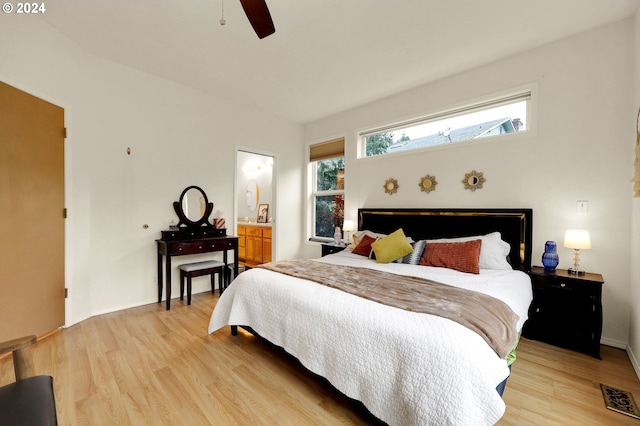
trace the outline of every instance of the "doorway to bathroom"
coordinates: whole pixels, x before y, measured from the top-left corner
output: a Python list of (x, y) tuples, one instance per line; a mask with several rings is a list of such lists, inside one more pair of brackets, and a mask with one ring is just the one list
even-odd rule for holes
[(238, 258), (241, 265), (250, 268), (262, 263), (266, 263), (274, 260), (276, 211), (275, 194), (275, 156), (271, 154), (252, 150), (236, 148), (236, 234), (239, 238)]

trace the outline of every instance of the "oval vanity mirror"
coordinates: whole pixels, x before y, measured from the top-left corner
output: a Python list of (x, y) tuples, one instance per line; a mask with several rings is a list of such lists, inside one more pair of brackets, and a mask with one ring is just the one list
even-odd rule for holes
[(255, 179), (251, 179), (247, 184), (246, 195), (246, 200), (249, 211), (255, 211), (257, 207), (259, 198), (259, 187), (257, 182)]
[(190, 221), (196, 222), (200, 220), (204, 214), (206, 206), (205, 196), (203, 192), (200, 188), (192, 187), (181, 196), (181, 206), (184, 214)]
[(209, 202), (205, 192), (199, 186), (189, 186), (181, 194), (179, 201), (174, 202), (174, 209), (180, 220), (177, 226), (184, 225), (188, 227), (208, 226), (212, 226), (209, 221), (209, 217), (213, 209), (213, 203)]

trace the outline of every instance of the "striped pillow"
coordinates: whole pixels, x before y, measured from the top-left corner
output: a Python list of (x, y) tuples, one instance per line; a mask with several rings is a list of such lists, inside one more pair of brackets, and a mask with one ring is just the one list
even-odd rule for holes
[(407, 255), (396, 260), (393, 262), (406, 264), (419, 265), (420, 261), (426, 245), (426, 240), (420, 240), (411, 244), (414, 250)]

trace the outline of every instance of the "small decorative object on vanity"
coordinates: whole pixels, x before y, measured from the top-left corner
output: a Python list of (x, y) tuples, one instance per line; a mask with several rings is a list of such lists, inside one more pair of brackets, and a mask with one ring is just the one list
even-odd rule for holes
[(542, 256), (542, 262), (545, 271), (553, 271), (558, 266), (559, 262), (559, 257), (557, 253), (557, 246), (555, 241), (547, 241), (545, 244), (545, 250)]
[(568, 270), (569, 273), (577, 275), (582, 275), (586, 272), (580, 268), (580, 249), (591, 249), (590, 237), (587, 230), (570, 229), (566, 231), (564, 243), (564, 247), (574, 249), (574, 266)]
[(220, 210), (217, 210), (214, 214), (212, 222), (215, 228), (218, 229), (225, 229), (226, 227), (226, 222), (224, 218), (224, 212)]
[(258, 206), (258, 210), (257, 223), (267, 223), (269, 204), (261, 204)]

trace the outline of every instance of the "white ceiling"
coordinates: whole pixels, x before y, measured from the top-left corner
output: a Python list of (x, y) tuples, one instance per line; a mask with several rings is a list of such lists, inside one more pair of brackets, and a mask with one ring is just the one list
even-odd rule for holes
[(46, 3), (47, 11), (41, 18), (82, 47), (97, 55), (240, 104), (263, 110), (296, 122), (306, 123), (442, 77), (484, 64), (542, 44), (631, 16), (640, 3), (636, 0), (267, 0), (276, 29), (276, 33), (260, 41), (252, 30), (238, 0), (224, 0), (225, 26), (219, 25), (223, 0), (56, 0)]

